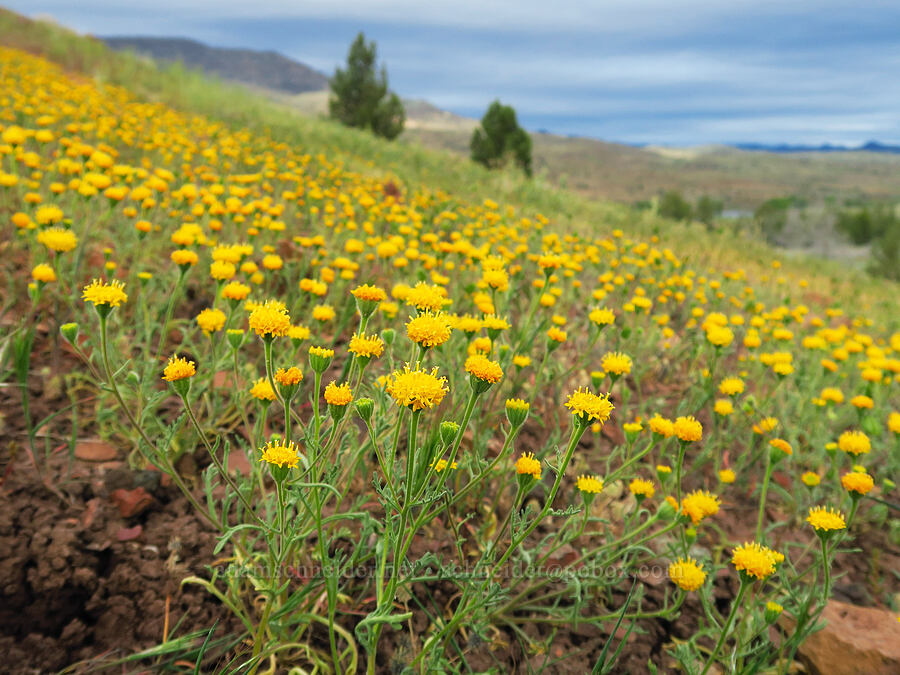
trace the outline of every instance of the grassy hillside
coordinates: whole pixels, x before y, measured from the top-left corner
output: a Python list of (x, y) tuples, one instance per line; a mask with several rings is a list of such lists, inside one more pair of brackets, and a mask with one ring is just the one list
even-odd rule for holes
[[(373, 174), (393, 174), (400, 182), (427, 185), (472, 201), (494, 200), (528, 211), (546, 213), (559, 227), (583, 232), (598, 228), (621, 228), (634, 235), (653, 236), (665, 232), (665, 242), (687, 260), (698, 259), (718, 270), (745, 269), (752, 279), (769, 279), (771, 263), (779, 254), (759, 239), (726, 232), (709, 232), (701, 225), (669, 222), (648, 211), (637, 211), (616, 202), (597, 198), (597, 190), (562, 190), (549, 178), (524, 179), (518, 171), (486, 171), (457, 152), (436, 150), (417, 141), (417, 131), (411, 129), (405, 142), (388, 142), (371, 135), (295, 110), (290, 102), (279, 103), (232, 84), (217, 81), (176, 65), (161, 68), (126, 53), (116, 53), (97, 39), (79, 35), (54, 23), (34, 21), (0, 8), (0, 43), (46, 57), (94, 80), (122, 85), (141, 97), (253, 130), (263, 131), (280, 141), (301, 146), (311, 153), (326, 152), (352, 170)], [(893, 315), (895, 286), (833, 262), (799, 256), (782, 276), (796, 280), (812, 276), (815, 291), (823, 297), (854, 298), (866, 309)], [(590, 140), (599, 148), (613, 148), (605, 161), (591, 160), (609, 176), (616, 172), (641, 174), (648, 151)], [(459, 129), (445, 135), (458, 148), (466, 131)], [(800, 158), (773, 155), (773, 160), (804, 161)], [(735, 153), (733, 157), (763, 155), (768, 153)], [(877, 155), (872, 160), (890, 162), (892, 157)], [(686, 161), (702, 165), (701, 160), (666, 159), (671, 162)], [(765, 163), (753, 170), (766, 173)], [(886, 165), (880, 172), (892, 176)], [(570, 141), (559, 139), (561, 147)], [(842, 161), (852, 161), (850, 154)], [(321, 96), (316, 93), (298, 96)]]

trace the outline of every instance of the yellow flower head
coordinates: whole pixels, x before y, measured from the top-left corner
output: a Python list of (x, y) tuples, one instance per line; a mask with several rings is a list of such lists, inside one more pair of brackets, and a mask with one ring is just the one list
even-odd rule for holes
[(336, 312), (332, 306), (327, 304), (318, 304), (313, 307), (312, 314), (313, 319), (320, 322), (326, 322), (334, 320), (336, 316)]
[(177, 356), (172, 356), (164, 370), (162, 379), (166, 381), (172, 382), (189, 378), (195, 375), (196, 371), (194, 362)]
[(236, 268), (234, 264), (221, 260), (215, 260), (210, 266), (210, 276), (215, 280), (222, 281), (226, 281), (232, 278), (236, 273)]
[(546, 333), (549, 340), (560, 344), (565, 342), (567, 338), (567, 333), (556, 326), (551, 326)]
[(274, 374), (273, 379), (279, 384), (283, 386), (291, 386), (300, 384), (303, 379), (303, 372), (297, 367), (291, 367), (286, 370), (283, 368), (279, 368)]
[(483, 321), (469, 314), (464, 314), (464, 315), (456, 317), (453, 322), (453, 327), (469, 335), (473, 335), (481, 330), (483, 326)]
[(611, 310), (603, 308), (596, 308), (589, 313), (589, 320), (597, 326), (604, 326), (613, 324), (615, 321), (615, 315)]
[(45, 263), (41, 263), (32, 268), (32, 276), (35, 281), (46, 283), (54, 282), (57, 278), (54, 269), (49, 265)]
[(576, 484), (577, 489), (583, 493), (594, 494), (598, 494), (602, 491), (604, 483), (598, 476), (592, 476), (582, 475), (578, 477)]
[(762, 580), (772, 575), (776, 570), (776, 565), (784, 559), (783, 555), (756, 542), (744, 544), (734, 549), (731, 561), (737, 570), (751, 577)]
[[(442, 458), (432, 462), (432, 465), (437, 473), (440, 473), (448, 467), (448, 461)], [(450, 464), (450, 469), (457, 469), (459, 464), (455, 461)]]
[(421, 369), (417, 362), (415, 369), (411, 369), (409, 363), (405, 366), (403, 371), (395, 371), (387, 380), (385, 388), (387, 392), (395, 401), (399, 405), (404, 407), (408, 406), (415, 410), (421, 410), (434, 407), (440, 404), (448, 390), (445, 386), (446, 379), (437, 375), (437, 368), (433, 368), (431, 372)]
[(365, 284), (357, 287), (350, 291), (351, 293), (356, 299), (361, 300), (380, 303), (387, 299), (387, 295), (384, 290), (374, 285)]
[(352, 392), (349, 384), (345, 383), (339, 384), (332, 382), (326, 386), (324, 393), (324, 398), (328, 404), (336, 406), (347, 406), (353, 399)]
[(468, 357), (465, 363), (465, 370), (471, 375), (481, 381), (493, 384), (499, 382), (503, 376), (503, 372), (500, 364), (487, 358), (482, 354), (474, 354)]
[(853, 471), (843, 475), (841, 479), (841, 484), (848, 492), (855, 493), (861, 496), (866, 494), (874, 488), (874, 481), (872, 476), (865, 472)]
[(736, 478), (735, 472), (731, 469), (723, 469), (718, 472), (718, 477), (720, 481), (725, 484), (731, 484), (735, 482)]
[(94, 279), (90, 284), (84, 287), (82, 297), (85, 302), (91, 302), (96, 306), (103, 305), (107, 305), (111, 307), (118, 307), (121, 303), (127, 302), (128, 297), (124, 290), (124, 283), (120, 281), (114, 281), (107, 283), (98, 279)]
[(792, 451), (792, 446), (788, 442), (783, 439), (779, 438), (774, 438), (769, 441), (769, 446), (789, 456), (793, 454)]
[(541, 464), (539, 460), (535, 458), (533, 453), (526, 452), (517, 460), (515, 465), (517, 474), (522, 475), (530, 475), (536, 480), (541, 480)]
[(72, 250), (77, 246), (78, 242), (77, 236), (70, 230), (58, 227), (51, 227), (38, 233), (37, 238), (38, 242), (44, 245), (47, 249), (59, 252), (67, 252)]
[(513, 358), (513, 363), (516, 367), (521, 368), (525, 368), (531, 364), (531, 358), (527, 356), (523, 355), (515, 355)]
[(505, 318), (499, 317), (494, 314), (488, 314), (483, 317), (482, 322), (483, 327), (488, 330), (499, 331), (508, 330), (511, 326)]
[(195, 252), (185, 249), (177, 249), (171, 253), (170, 258), (177, 265), (182, 266), (195, 265), (199, 259)]
[(808, 487), (814, 487), (820, 484), (821, 478), (816, 472), (808, 471), (803, 473), (801, 477), (801, 481)]
[(843, 514), (832, 508), (818, 506), (810, 508), (808, 516), (806, 520), (816, 531), (827, 532), (845, 529), (846, 525)]
[(710, 327), (706, 333), (707, 340), (713, 345), (717, 347), (725, 347), (731, 344), (734, 338), (734, 333), (729, 327), (715, 325)]
[(308, 353), (311, 355), (319, 357), (324, 359), (328, 359), (333, 358), (335, 352), (331, 349), (325, 348), (317, 346), (310, 346)]
[(745, 386), (743, 380), (737, 377), (724, 378), (720, 383), (719, 388), (720, 393), (727, 396), (734, 396), (743, 393)]
[(379, 357), (382, 355), (384, 348), (384, 343), (378, 335), (367, 336), (363, 333), (353, 335), (348, 346), (348, 351), (358, 357), (366, 358)]
[(506, 409), (513, 409), (518, 410), (524, 412), (528, 412), (530, 409), (530, 403), (523, 400), (519, 398), (511, 398), (506, 400), (505, 405)]
[(262, 460), (272, 465), (283, 467), (295, 468), (298, 464), (299, 458), (296, 447), (292, 441), (287, 444), (271, 441), (262, 449)]
[(844, 452), (855, 455), (870, 453), (871, 448), (871, 444), (870, 440), (866, 434), (857, 430), (849, 430), (842, 433), (838, 440), (838, 447)]
[(311, 334), (310, 329), (305, 326), (292, 326), (288, 330), (287, 335), (289, 338), (298, 342), (309, 338)]
[(706, 578), (706, 574), (703, 569), (703, 567), (690, 557), (686, 559), (679, 557), (677, 561), (671, 563), (668, 569), (668, 573), (670, 580), (680, 588), (686, 591), (695, 591), (702, 586)]
[(716, 399), (714, 406), (714, 413), (723, 417), (733, 414), (734, 408), (731, 399)]
[(223, 328), (226, 320), (226, 316), (224, 312), (218, 309), (208, 308), (203, 310), (197, 315), (196, 320), (203, 332), (208, 335)]
[(874, 406), (874, 402), (872, 398), (868, 396), (862, 395), (858, 395), (853, 397), (850, 401), (851, 405), (859, 409), (872, 409)]
[(835, 387), (827, 387), (822, 389), (820, 394), (820, 398), (827, 402), (838, 404), (844, 403), (844, 395), (840, 389)]
[(693, 524), (697, 525), (706, 517), (714, 515), (718, 513), (720, 504), (718, 497), (707, 491), (701, 491), (697, 490), (684, 497), (682, 504), (683, 511), (690, 517)]
[(222, 289), (222, 297), (231, 300), (240, 301), (245, 299), (249, 295), (251, 288), (243, 283), (234, 281), (226, 284)]
[(664, 437), (668, 438), (675, 434), (674, 423), (670, 420), (663, 417), (657, 413), (649, 420), (648, 425), (652, 432)]
[(632, 367), (632, 360), (629, 356), (619, 352), (608, 352), (603, 357), (601, 363), (603, 369), (606, 373), (619, 376), (630, 374)]
[(286, 336), (291, 326), (289, 314), (283, 303), (273, 300), (268, 300), (262, 305), (256, 305), (250, 315), (249, 320), (249, 326), (261, 338)]
[(445, 305), (450, 304), (450, 300), (446, 298), (446, 291), (443, 287), (435, 285), (431, 285), (424, 282), (420, 282), (410, 289), (405, 299), (407, 305), (416, 307), (419, 311), (427, 310), (431, 312), (439, 312)]
[(682, 442), (694, 442), (702, 440), (702, 424), (692, 416), (681, 416), (676, 419), (673, 427), (674, 433)]
[(609, 418), (614, 408), (607, 395), (597, 395), (585, 388), (579, 388), (569, 396), (565, 406), (570, 409), (573, 415), (581, 420), (585, 424), (591, 420), (595, 420), (601, 424), (605, 423)]
[(895, 412), (891, 412), (888, 418), (888, 428), (892, 433), (900, 435), (900, 412), (893, 411)]
[(424, 347), (434, 347), (445, 343), (450, 337), (452, 329), (450, 321), (447, 316), (441, 313), (435, 314), (430, 311), (425, 312), (411, 319), (407, 324), (407, 335), (411, 340)]
[(653, 497), (655, 493), (655, 488), (653, 484), (650, 480), (639, 478), (634, 478), (629, 485), (629, 489), (633, 495), (648, 498), (648, 499)]
[(269, 382), (266, 378), (257, 379), (250, 390), (250, 394), (255, 398), (259, 400), (264, 400), (271, 401), (275, 400), (276, 396), (275, 392)]
[(753, 426), (753, 431), (758, 434), (763, 434), (773, 431), (779, 424), (779, 419), (772, 417), (767, 417), (760, 420), (761, 421)]

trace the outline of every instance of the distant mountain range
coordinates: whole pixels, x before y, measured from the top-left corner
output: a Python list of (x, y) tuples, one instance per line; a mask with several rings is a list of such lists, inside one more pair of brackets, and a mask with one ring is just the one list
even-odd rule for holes
[(805, 145), (778, 144), (774, 145), (751, 143), (742, 143), (734, 144), (734, 147), (744, 150), (783, 153), (826, 152), (872, 152), (879, 153), (900, 154), (900, 146), (882, 143), (878, 141), (872, 140), (857, 147), (829, 144), (824, 144), (815, 146)]
[(212, 47), (193, 40), (180, 38), (126, 37), (101, 37), (109, 47), (118, 50), (129, 50), (162, 62), (181, 62), (188, 67), (201, 69), (205, 73), (256, 87), (292, 94), (326, 89), (330, 83), (328, 77), (306, 65), (273, 51), (265, 51)]

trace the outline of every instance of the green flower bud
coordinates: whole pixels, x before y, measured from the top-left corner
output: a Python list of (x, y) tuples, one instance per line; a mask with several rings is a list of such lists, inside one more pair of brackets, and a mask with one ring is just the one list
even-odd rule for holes
[(374, 409), (374, 401), (370, 398), (361, 398), (356, 400), (354, 404), (356, 412), (361, 419), (368, 424), (370, 422)]
[(456, 422), (450, 421), (445, 421), (440, 424), (440, 435), (443, 446), (449, 446), (455, 439), (458, 433), (460, 427)]
[(60, 328), (60, 331), (63, 337), (70, 343), (75, 344), (79, 331), (79, 327), (77, 323), (71, 322), (63, 324)]
[(508, 399), (506, 402), (506, 416), (513, 430), (520, 428), (524, 424), (528, 417), (530, 409), (530, 404), (522, 399)]
[(314, 372), (321, 374), (327, 370), (331, 364), (334, 356), (334, 351), (330, 349), (314, 346), (309, 348), (309, 363)]
[(777, 621), (783, 611), (783, 607), (779, 604), (772, 601), (766, 603), (764, 616), (766, 623), (771, 625)]
[(245, 338), (245, 331), (242, 329), (228, 329), (226, 333), (227, 339), (230, 346), (234, 351), (240, 348), (244, 342)]

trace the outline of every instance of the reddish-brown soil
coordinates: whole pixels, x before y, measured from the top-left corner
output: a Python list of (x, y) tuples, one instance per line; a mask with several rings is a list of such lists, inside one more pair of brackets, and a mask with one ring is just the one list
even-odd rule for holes
[[(12, 387), (0, 389), (0, 560), (0, 652), (7, 657), (1, 671), (15, 673), (45, 673), (69, 667), (71, 672), (95, 672), (126, 656), (193, 631), (214, 629), (213, 639), (236, 635), (241, 627), (221, 604), (197, 586), (180, 586), (186, 575), (208, 576), (216, 536), (193, 512), (185, 499), (156, 472), (129, 470), (121, 455), (112, 461), (93, 462), (67, 458), (65, 422), (50, 428), (52, 453), (46, 473), (49, 483), (60, 488), (59, 496), (42, 487), (27, 456), (19, 399)], [(540, 624), (524, 624), (523, 632), (536, 644), (551, 638), (548, 654), (525, 650), (512, 631), (499, 626), (488, 643), (463, 630), (468, 665), (476, 671), (528, 672), (546, 667), (545, 672), (583, 672), (592, 669), (612, 627), (612, 621), (602, 629), (585, 624), (554, 630)], [(900, 551), (890, 545), (883, 530), (865, 525), (865, 507), (855, 528), (861, 553), (839, 556), (836, 565), (835, 597), (858, 605), (879, 605), (899, 589), (891, 570), (900, 569)], [(649, 660), (666, 672), (675, 666), (664, 648), (676, 640), (687, 639), (698, 624), (701, 608), (691, 597), (676, 621), (646, 620), (636, 624), (616, 668), (621, 672), (647, 672)], [(755, 513), (751, 496), (731, 493), (715, 523), (733, 541), (751, 539)], [(381, 672), (399, 672), (418, 645), (409, 645), (406, 632), (386, 631), (378, 661)], [(51, 378), (34, 377), (29, 383), (36, 420), (68, 402)], [(435, 536), (410, 553), (413, 560), (429, 550), (449, 559), (456, 555), (446, 527), (430, 529)], [(644, 612), (660, 607), (669, 583), (659, 571), (644, 577)], [(245, 645), (215, 645), (202, 662), (202, 672), (222, 671), (237, 651), (246, 651)], [(715, 580), (715, 596), (724, 611), (736, 591), (735, 575), (725, 572)], [(113, 666), (109, 672), (160, 672), (159, 661), (149, 659)], [(435, 602), (453, 606), (455, 587), (449, 583), (437, 583), (426, 589)], [(770, 511), (769, 519), (796, 521), (790, 537), (795, 541), (810, 537), (797, 515)], [(547, 431), (529, 423), (521, 442), (542, 446)], [(607, 603), (609, 610), (594, 606), (591, 611), (616, 611), (630, 586), (626, 579)], [(424, 614), (415, 610), (412, 625), (415, 632), (426, 633), (429, 621)], [(45, 332), (38, 337), (36, 353), (53, 353)], [(581, 455), (590, 456), (591, 440), (585, 438)], [(601, 447), (621, 438), (600, 438)], [(362, 617), (371, 607), (353, 608)], [(350, 628), (353, 615), (345, 615), (343, 623)], [(90, 402), (81, 419), (89, 419)], [(193, 669), (181, 661), (178, 670)]]

